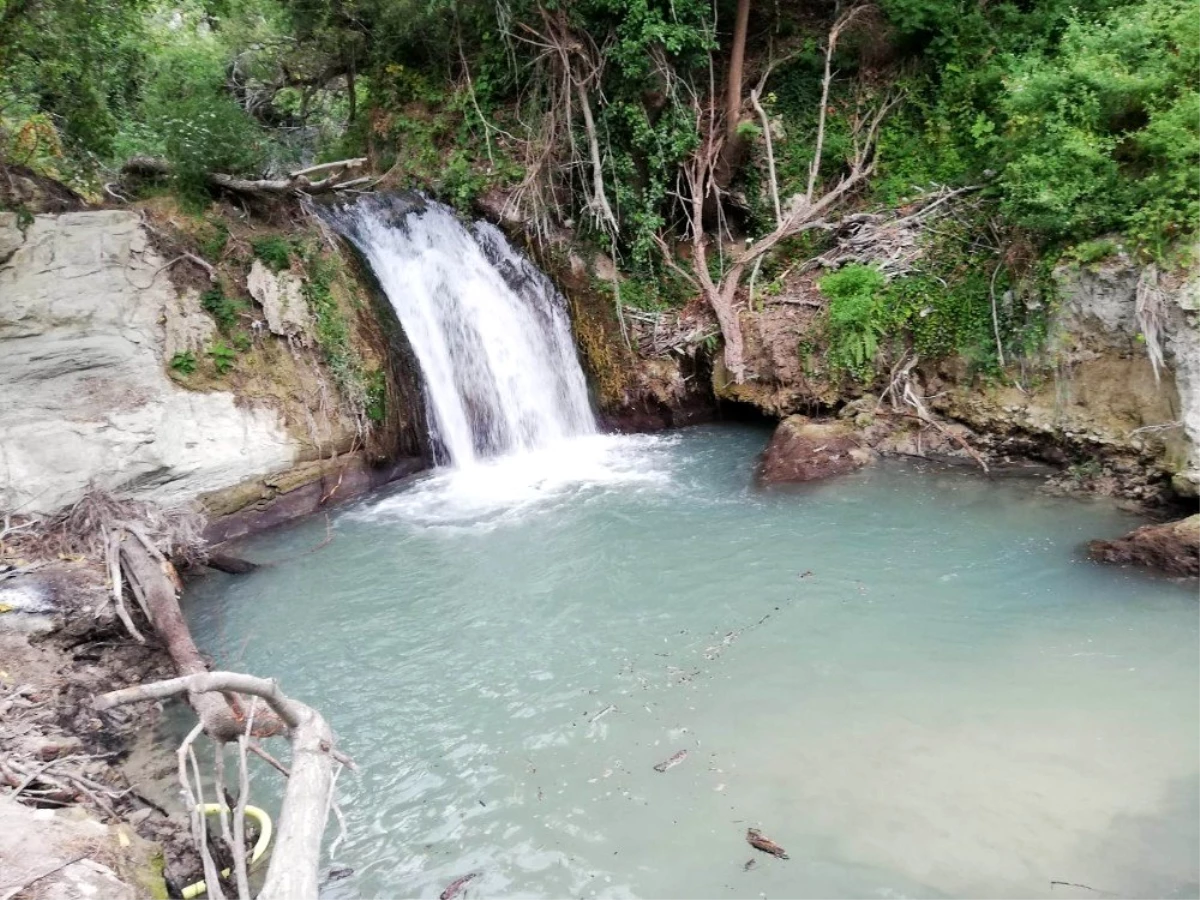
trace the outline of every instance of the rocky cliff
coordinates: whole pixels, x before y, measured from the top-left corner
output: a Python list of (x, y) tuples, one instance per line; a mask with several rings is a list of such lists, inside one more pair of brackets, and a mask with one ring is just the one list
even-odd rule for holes
[[(1001, 377), (979, 375), (960, 357), (918, 362), (907, 377), (930, 411), (970, 428), (965, 437), (994, 460), (1033, 458), (1058, 466), (1073, 485), (1153, 502), (1176, 496), (1194, 498), (1200, 485), (1200, 285), (1181, 272), (1163, 276), (1120, 253), (1093, 265), (1063, 265), (1054, 271), (1055, 288), (1045, 344), (1033, 357), (1011, 362)], [(826, 337), (823, 300), (811, 282), (791, 285), (782, 295), (764, 298), (759, 308), (741, 312), (750, 368), (743, 384), (732, 384), (717, 364), (712, 381), (717, 397), (750, 404), (773, 417), (834, 411), (875, 399), (887, 386), (886, 371), (866, 385), (828, 370), (825, 357)], [(1161, 366), (1152, 363), (1152, 344), (1162, 350)]]
[(197, 291), (178, 294), (163, 271), (166, 262), (152, 249), (136, 213), (122, 211), (96, 211), (37, 217), (22, 231), (13, 213), (0, 214), (0, 247), (7, 248), (0, 271), (0, 443), (0, 506), (29, 513), (54, 511), (78, 499), (92, 484), (174, 503), (293, 463), (300, 449), (286, 431), (277, 412), (262, 405), (240, 405), (232, 391), (186, 391), (166, 375), (171, 352), (203, 342), (215, 326), (199, 307)]
[[(363, 285), (346, 285), (354, 276), (324, 277), (319, 295), (308, 289), (301, 272), (269, 267), (249, 258), (249, 243), (240, 258), (227, 252), (208, 269), (169, 216), (153, 209), (80, 211), (24, 217), (0, 212), (0, 510), (24, 514), (49, 513), (72, 503), (93, 486), (175, 505), (204, 496), (213, 512), (223, 515), (247, 503), (263, 504), (279, 493), (276, 482), (298, 487), (341, 470), (349, 453), (379, 465), (403, 452), (418, 452), (409, 410), (398, 408), (419, 393), (392, 372), (387, 336)], [(357, 398), (339, 389), (353, 377)], [(311, 294), (321, 306), (319, 315), (310, 310)]]

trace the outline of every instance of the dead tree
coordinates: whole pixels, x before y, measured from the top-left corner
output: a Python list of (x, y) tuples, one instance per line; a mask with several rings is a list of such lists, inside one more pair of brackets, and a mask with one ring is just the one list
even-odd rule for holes
[[(275, 681), (238, 673), (220, 671), (200, 673), (114, 691), (97, 697), (95, 707), (99, 710), (187, 694), (191, 698), (211, 697), (219, 703), (222, 696), (239, 694), (262, 698), (287, 729), (291, 745), (292, 759), (270, 865), (259, 900), (315, 900), (318, 896), (318, 869), (322, 840), (330, 809), (334, 776), (333, 737), (329, 725), (316, 710), (283, 694)], [(215, 867), (205, 866), (210, 896), (216, 896)]]
[[(700, 291), (715, 313), (724, 341), (724, 365), (736, 383), (744, 380), (745, 367), (743, 339), (735, 301), (744, 274), (782, 241), (810, 230), (830, 230), (834, 225), (826, 218), (873, 174), (877, 161), (875, 151), (880, 125), (901, 97), (897, 94), (886, 96), (872, 108), (855, 115), (851, 122), (851, 152), (845, 169), (836, 182), (821, 189), (821, 167), (827, 121), (829, 91), (833, 79), (832, 60), (838, 41), (847, 28), (870, 7), (859, 5), (842, 14), (832, 26), (826, 42), (822, 94), (813, 156), (805, 189), (779, 205), (774, 230), (734, 254), (716, 279), (709, 270), (709, 236), (703, 224), (706, 201), (719, 201), (722, 194), (720, 172), (722, 153), (727, 134), (720, 124), (721, 114), (712, 98), (703, 107), (697, 99), (695, 110), (702, 141), (683, 167), (682, 176), (689, 235), (692, 247), (690, 272), (676, 261), (674, 254), (661, 235), (658, 242), (668, 265)], [(773, 178), (770, 187), (773, 197), (778, 196), (778, 187)], [(760, 95), (764, 85), (761, 81), (755, 92)]]
[[(540, 134), (534, 135), (526, 145), (526, 177), (513, 195), (512, 204), (528, 203), (531, 218), (540, 219), (539, 212), (548, 205), (555, 205), (552, 181), (557, 173), (583, 168), (591, 174), (580, 181), (588, 210), (600, 230), (615, 238), (619, 222), (607, 195), (603, 173), (603, 156), (591, 96), (598, 88), (603, 73), (604, 51), (590, 36), (572, 29), (563, 9), (549, 11), (539, 4), (538, 9), (542, 22), (540, 29), (524, 23), (519, 26), (522, 33), (514, 36), (539, 51), (534, 61), (535, 79), (544, 83), (546, 96)], [(586, 141), (586, 153), (577, 146), (573, 129), (577, 111), (582, 122)], [(565, 145), (568, 150), (567, 160), (556, 159), (556, 152)]]
[[(344, 176), (362, 168), (367, 162), (366, 158), (356, 158), (316, 165), (293, 172), (282, 178), (272, 179), (248, 179), (221, 173), (209, 173), (206, 177), (211, 187), (240, 194), (262, 197), (278, 197), (312, 195), (361, 187), (373, 180), (369, 176), (344, 180)], [(147, 177), (168, 177), (174, 172), (168, 161), (156, 157), (136, 156), (126, 161), (122, 168), (124, 174)], [(314, 181), (310, 176), (324, 172), (324, 177)]]

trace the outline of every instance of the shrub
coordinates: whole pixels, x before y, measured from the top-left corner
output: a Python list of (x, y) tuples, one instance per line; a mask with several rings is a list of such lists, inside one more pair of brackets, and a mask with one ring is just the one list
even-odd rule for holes
[(196, 371), (197, 365), (197, 361), (194, 354), (190, 351), (175, 353), (170, 362), (170, 366), (172, 370), (183, 375), (191, 375)]
[(254, 255), (268, 266), (273, 271), (278, 272), (288, 268), (291, 263), (292, 244), (286, 239), (279, 236), (268, 236), (250, 241)]
[(223, 341), (219, 340), (209, 346), (208, 355), (212, 359), (216, 372), (220, 375), (224, 375), (231, 369), (236, 360), (237, 354), (236, 350)]
[(880, 293), (886, 282), (882, 273), (874, 267), (855, 264), (845, 267), (821, 279), (818, 284), (819, 290), (829, 299), (828, 324), (830, 339), (829, 361), (834, 367), (850, 371), (863, 377), (872, 369), (878, 346), (878, 339), (886, 330), (887, 325), (884, 308), (879, 301)]
[(240, 302), (228, 298), (219, 286), (205, 291), (200, 298), (201, 307), (213, 317), (222, 333), (228, 333), (237, 323), (239, 314), (243, 306)]

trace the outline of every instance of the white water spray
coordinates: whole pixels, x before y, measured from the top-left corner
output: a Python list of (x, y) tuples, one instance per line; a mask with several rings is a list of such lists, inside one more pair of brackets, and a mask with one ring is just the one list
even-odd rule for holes
[(370, 197), (330, 213), (337, 225), (365, 256), (393, 306), (417, 356), (424, 378), (430, 430), (438, 460), (462, 469), (489, 457), (543, 450), (570, 438), (596, 434), (596, 424), (589, 406), (586, 383), (576, 355), (564, 301), (547, 277), (513, 249), (497, 228), (481, 221), (467, 230), (448, 207), (427, 200), (416, 204), (403, 198)]

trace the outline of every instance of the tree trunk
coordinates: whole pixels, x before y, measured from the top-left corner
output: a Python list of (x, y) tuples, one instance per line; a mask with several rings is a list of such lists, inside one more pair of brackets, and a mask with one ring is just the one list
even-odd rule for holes
[(747, 37), (750, 0), (738, 0), (728, 76), (726, 107), (726, 127), (727, 145), (736, 139), (742, 101), (742, 87), (745, 49)]
[[(180, 676), (209, 674), (208, 667), (195, 644), (178, 602), (176, 585), (164, 568), (171, 564), (154, 558), (134, 535), (126, 533), (120, 544), (120, 560), (132, 589), (144, 608), (157, 634), (166, 643), (168, 652)], [(235, 741), (245, 728), (239, 710), (232, 706), (229, 699), (217, 693), (189, 693), (188, 700), (203, 724), (206, 732), (219, 742)], [(279, 733), (282, 724), (273, 716), (258, 716), (254, 735), (261, 737)]]
[(746, 143), (738, 129), (742, 104), (742, 90), (745, 50), (747, 37), (750, 0), (738, 0), (730, 59), (725, 107), (725, 125), (726, 137), (715, 173), (716, 184), (723, 191), (728, 189), (744, 160), (747, 148)]
[(745, 375), (744, 345), (739, 316), (735, 306), (737, 290), (741, 272), (740, 266), (737, 276), (723, 279), (720, 285), (709, 292), (709, 302), (718, 321), (724, 344), (724, 364), (735, 383), (742, 383)]

